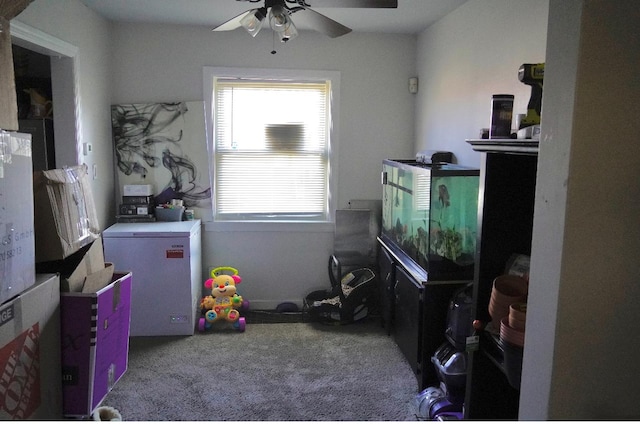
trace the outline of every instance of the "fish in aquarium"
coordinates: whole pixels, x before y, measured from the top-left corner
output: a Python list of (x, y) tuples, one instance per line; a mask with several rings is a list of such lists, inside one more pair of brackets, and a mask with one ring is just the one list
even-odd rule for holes
[(446, 207), (450, 206), (450, 198), (448, 190), (446, 185), (442, 184), (441, 183), (438, 187), (439, 193), (439, 199), (442, 205)]

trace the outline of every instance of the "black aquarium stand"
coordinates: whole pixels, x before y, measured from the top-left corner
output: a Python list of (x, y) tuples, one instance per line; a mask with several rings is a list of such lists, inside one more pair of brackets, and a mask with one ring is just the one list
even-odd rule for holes
[(466, 283), (458, 281), (451, 282), (447, 281), (429, 282), (425, 271), (411, 260), (405, 253), (383, 237), (378, 238), (380, 246), (379, 255), (379, 269), (380, 273), (379, 286), (383, 322), (386, 329), (392, 336), (408, 362), (416, 376), (419, 391), (428, 387), (440, 385), (431, 357), (445, 340), (446, 321), (449, 302), (456, 290)]

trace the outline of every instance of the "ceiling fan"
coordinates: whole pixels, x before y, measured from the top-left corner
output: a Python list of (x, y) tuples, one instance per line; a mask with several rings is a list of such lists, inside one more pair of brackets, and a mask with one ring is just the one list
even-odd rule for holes
[(296, 21), (315, 31), (322, 33), (332, 38), (338, 37), (350, 33), (351, 29), (313, 10), (312, 7), (375, 8), (397, 8), (398, 0), (236, 0), (252, 3), (264, 2), (264, 6), (248, 10), (213, 29), (213, 31), (228, 31), (243, 27), (254, 38), (262, 28), (265, 19), (283, 43), (296, 37), (298, 32), (291, 18), (292, 14), (296, 13)]

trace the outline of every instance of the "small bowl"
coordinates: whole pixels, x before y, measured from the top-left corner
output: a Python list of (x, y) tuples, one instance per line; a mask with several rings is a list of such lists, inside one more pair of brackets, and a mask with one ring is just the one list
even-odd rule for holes
[(526, 321), (527, 303), (514, 303), (509, 306), (509, 315), (512, 316), (518, 320), (522, 321)]
[(511, 315), (508, 316), (508, 321), (509, 327), (513, 328), (513, 329), (521, 331), (525, 331), (526, 326), (526, 322), (524, 321), (519, 320)]
[(492, 299), (491, 299), (488, 307), (488, 311), (492, 319), (492, 323), (497, 330), (500, 326), (500, 320), (504, 317), (508, 317), (509, 313), (508, 307), (500, 304), (501, 303), (496, 302)]
[(506, 301), (511, 300), (511, 303), (519, 302), (524, 300), (528, 292), (528, 287), (527, 282), (523, 277), (512, 275), (501, 275), (494, 279), (492, 291), (496, 291), (496, 296), (499, 296), (500, 300)]
[(524, 344), (524, 338), (525, 332), (520, 330), (515, 329), (509, 326), (508, 320), (507, 316), (500, 321), (500, 337), (501, 339), (514, 345), (522, 347)]
[(497, 330), (500, 326), (500, 320), (509, 315), (509, 309), (511, 304), (522, 302), (526, 300), (528, 287), (526, 281), (521, 277), (513, 275), (502, 275), (495, 278), (490, 296), (489, 309), (489, 313), (492, 319), (492, 323)]
[(506, 314), (509, 314), (510, 305), (514, 304), (513, 303), (509, 301), (502, 300), (499, 295), (492, 295), (490, 299), (490, 304), (492, 304), (497, 308), (506, 311)]

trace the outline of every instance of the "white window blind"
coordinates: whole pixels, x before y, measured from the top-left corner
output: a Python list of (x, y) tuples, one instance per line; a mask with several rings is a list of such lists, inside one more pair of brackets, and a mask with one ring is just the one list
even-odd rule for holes
[(327, 220), (329, 208), (329, 163), (330, 105), (331, 81), (309, 82), (224, 78), (215, 78), (213, 94), (214, 172), (214, 207), (216, 220), (288, 220), (321, 221)]
[(414, 209), (417, 211), (429, 211), (430, 207), (431, 185), (431, 174), (414, 174), (415, 180), (414, 201)]

